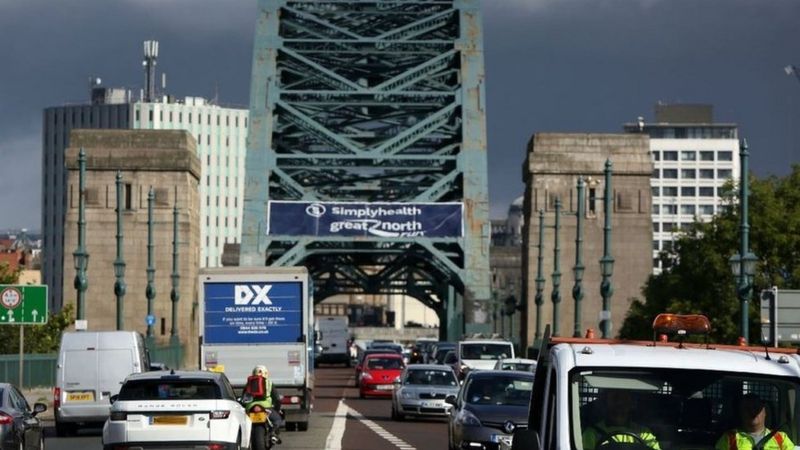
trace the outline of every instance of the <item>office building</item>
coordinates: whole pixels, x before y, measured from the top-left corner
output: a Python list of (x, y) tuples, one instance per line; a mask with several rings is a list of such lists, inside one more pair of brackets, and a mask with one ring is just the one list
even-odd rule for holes
[(624, 123), (625, 133), (646, 134), (650, 137), (650, 153), (654, 166), (651, 182), (653, 205), (652, 217), (653, 225), (652, 253), (653, 257), (653, 272), (658, 273), (664, 268), (659, 256), (661, 251), (669, 251), (683, 228), (695, 221), (708, 221), (724, 207), (719, 189), (731, 180), (738, 181), (740, 171), (737, 125), (728, 123), (714, 123), (712, 105), (670, 105), (660, 104), (655, 106), (655, 123), (648, 123), (641, 118), (635, 123)]

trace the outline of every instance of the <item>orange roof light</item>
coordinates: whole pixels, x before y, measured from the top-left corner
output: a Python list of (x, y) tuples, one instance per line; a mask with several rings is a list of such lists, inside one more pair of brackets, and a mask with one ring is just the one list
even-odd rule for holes
[(699, 334), (708, 335), (710, 331), (710, 322), (706, 316), (702, 315), (682, 315), (661, 313), (657, 316), (654, 321), (652, 326), (655, 333), (659, 333), (683, 335)]

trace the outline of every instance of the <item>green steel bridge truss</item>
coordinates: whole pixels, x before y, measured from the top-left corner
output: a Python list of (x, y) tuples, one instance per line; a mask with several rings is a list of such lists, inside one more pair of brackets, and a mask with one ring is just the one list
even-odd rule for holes
[[(249, 129), (240, 266), (306, 265), (314, 276), (317, 301), (339, 293), (407, 294), (436, 310), (452, 337), (463, 331), (484, 331), (488, 329), (489, 271), (489, 231), (482, 26), (478, 0), (260, 0), (253, 55)], [(268, 200), (383, 202), (464, 202), (464, 236), (460, 238), (351, 238), (266, 235)]]

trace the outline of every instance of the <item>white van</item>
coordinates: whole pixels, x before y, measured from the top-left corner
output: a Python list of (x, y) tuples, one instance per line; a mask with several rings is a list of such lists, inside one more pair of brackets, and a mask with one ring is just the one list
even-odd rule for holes
[(351, 359), (349, 344), (349, 339), (348, 318), (345, 316), (317, 316), (315, 324), (317, 343), (322, 347), (321, 351), (314, 363), (345, 363), (349, 368)]
[(54, 411), (57, 436), (64, 436), (75, 432), (79, 424), (95, 423), (102, 424), (109, 417), (110, 396), (118, 394), (124, 379), (129, 375), (149, 370), (149, 360), (142, 335), (132, 331), (79, 331), (62, 333), (56, 372), (56, 385), (54, 389)]

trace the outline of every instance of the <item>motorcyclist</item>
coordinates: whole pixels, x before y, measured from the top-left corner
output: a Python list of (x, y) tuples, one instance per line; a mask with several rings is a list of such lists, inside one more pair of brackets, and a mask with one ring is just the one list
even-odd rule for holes
[(282, 443), (279, 435), (283, 420), (281, 412), (281, 404), (280, 397), (269, 377), (269, 371), (264, 365), (256, 365), (252, 371), (252, 376), (248, 378), (248, 382), (244, 389), (244, 393), (251, 395), (253, 399), (245, 404), (245, 409), (249, 411), (252, 406), (257, 404), (269, 412), (269, 420), (273, 427), (273, 431), (275, 439), (275, 443)]

